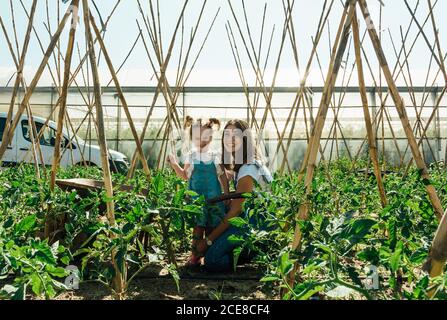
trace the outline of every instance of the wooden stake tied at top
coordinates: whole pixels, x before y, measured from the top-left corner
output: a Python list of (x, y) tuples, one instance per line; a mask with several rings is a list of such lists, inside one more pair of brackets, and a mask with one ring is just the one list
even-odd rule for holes
[(129, 108), (119, 81), (106, 47), (101, 37), (100, 32), (96, 24), (92, 15), (90, 13), (90, 21), (99, 43), (103, 53), (110, 72), (112, 76), (118, 95), (125, 112), (127, 120), (136, 144), (137, 151), (141, 160), (142, 166), (143, 164), (143, 169), (148, 179), (150, 179), (151, 172), (148, 166), (137, 132), (130, 113)]
[[(320, 141), (328, 110), (332, 94), (347, 46), (349, 38), (352, 20), (354, 16), (356, 0), (347, 0), (345, 3), (345, 8), (341, 19), (340, 24), (331, 58), (330, 66), (328, 72), (318, 113), (316, 118), (308, 148), (306, 154), (308, 154), (306, 177), (305, 178), (306, 194), (310, 194), (312, 190), (312, 182), (316, 165), (317, 156), (320, 145)], [(295, 228), (294, 238), (291, 246), (292, 250), (297, 250), (301, 247), (302, 233), (298, 222)], [(296, 216), (296, 220), (308, 220), (309, 203), (302, 203)], [(289, 285), (293, 287), (296, 274), (299, 268), (299, 264), (295, 263), (294, 268), (288, 276)]]
[(429, 174), (424, 160), (420, 151), (411, 125), (409, 121), (404, 102), (400, 95), (387, 62), (379, 37), (371, 19), (367, 4), (365, 0), (358, 0), (358, 3), (364, 18), (368, 25), (368, 31), (377, 57), (383, 73), (386, 79), (391, 95), (393, 99), (409, 144), (411, 149), (417, 166), (421, 173), (421, 177), (425, 182), (425, 186), (432, 205), (435, 211), (436, 216), (441, 219), (444, 213), (440, 200), (433, 185), (431, 183)]

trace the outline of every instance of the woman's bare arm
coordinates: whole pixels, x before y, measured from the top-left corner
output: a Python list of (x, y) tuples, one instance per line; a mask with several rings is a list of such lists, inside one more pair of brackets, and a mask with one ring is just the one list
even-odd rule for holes
[[(229, 220), (240, 215), (242, 211), (243, 201), (244, 203), (245, 199), (233, 199), (231, 203), (230, 209), (226, 216), (220, 225), (216, 227), (208, 237), (209, 240), (214, 241), (222, 235), (230, 226)], [(251, 176), (241, 178), (238, 183), (236, 193), (249, 193), (253, 192), (254, 188), (254, 182)]]

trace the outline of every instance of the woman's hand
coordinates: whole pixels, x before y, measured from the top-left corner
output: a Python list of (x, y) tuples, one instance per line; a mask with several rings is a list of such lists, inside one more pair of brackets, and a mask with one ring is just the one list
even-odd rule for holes
[(202, 239), (203, 240), (198, 240), (196, 244), (196, 248), (197, 252), (200, 256), (204, 256), (207, 250), (208, 250), (208, 246), (206, 242), (206, 240)]

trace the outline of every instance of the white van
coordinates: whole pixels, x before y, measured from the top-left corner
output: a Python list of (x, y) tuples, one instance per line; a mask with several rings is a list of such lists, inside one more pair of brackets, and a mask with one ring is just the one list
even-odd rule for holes
[[(63, 135), (62, 148), (61, 152), (62, 156), (60, 163), (61, 167), (66, 168), (73, 165), (83, 165), (83, 160), (90, 166), (95, 166), (102, 168), (100, 152), (100, 147), (96, 145), (91, 145), (77, 136), (76, 139), (64, 129)], [(14, 165), (20, 163), (34, 163), (34, 160), (31, 149), (31, 145), (29, 121), (27, 116), (22, 116), (15, 132), (13, 139), (7, 149), (1, 161), (3, 166)], [(57, 125), (54, 121), (49, 121), (47, 126), (45, 126), (45, 119), (38, 117), (33, 117), (38, 132), (45, 127), (44, 132), (40, 139), (40, 147), (42, 154), (44, 165), (51, 166), (54, 154), (54, 150)], [(116, 151), (109, 149), (109, 161), (110, 167), (113, 172), (117, 172), (126, 173), (129, 167), (129, 162), (125, 155)], [(7, 113), (0, 113), (0, 141), (1, 143), (7, 117)], [(39, 155), (38, 160), (41, 161)]]

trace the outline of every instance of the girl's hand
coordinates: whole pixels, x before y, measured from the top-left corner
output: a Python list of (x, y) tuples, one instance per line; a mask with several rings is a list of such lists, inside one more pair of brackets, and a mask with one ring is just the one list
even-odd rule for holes
[(171, 155), (168, 155), (167, 159), (168, 163), (175, 165), (177, 162), (177, 161), (174, 155), (170, 154)]

